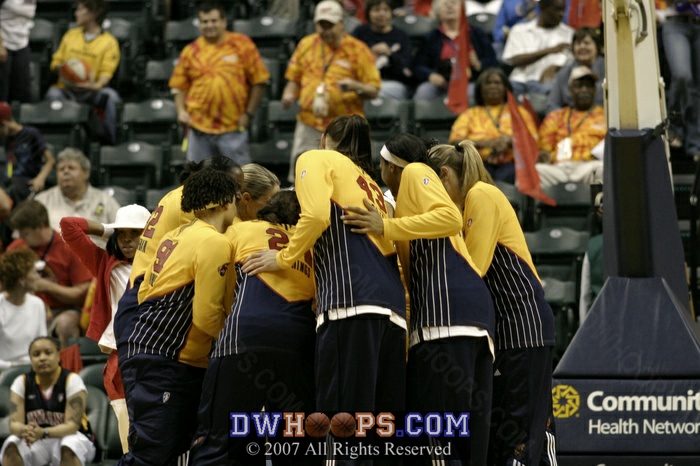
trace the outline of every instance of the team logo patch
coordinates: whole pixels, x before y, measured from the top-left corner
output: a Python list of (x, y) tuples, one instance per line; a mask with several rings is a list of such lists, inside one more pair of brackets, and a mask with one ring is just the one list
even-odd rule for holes
[(61, 403), (63, 402), (64, 398), (64, 393), (63, 395), (62, 393), (58, 395), (58, 402)]
[(223, 277), (225, 275), (229, 264), (228, 263), (219, 267), (218, 270), (219, 275)]
[(467, 222), (467, 227), (470, 227), (472, 225), (473, 219), (471, 218), (469, 218)]
[(423, 183), (426, 187), (428, 185), (430, 181), (429, 178), (425, 177), (427, 178), (423, 178)]
[(163, 398), (162, 396), (163, 403), (167, 403), (169, 401), (171, 394), (170, 396), (170, 392), (167, 392), (167, 391), (163, 393)]
[(302, 178), (304, 178), (306, 174), (306, 170), (303, 170), (301, 173), (300, 178), (304, 179)]

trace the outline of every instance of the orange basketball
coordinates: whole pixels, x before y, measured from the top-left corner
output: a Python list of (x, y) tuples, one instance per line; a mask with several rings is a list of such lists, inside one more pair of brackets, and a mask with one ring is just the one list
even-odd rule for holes
[(356, 428), (356, 424), (355, 419), (350, 413), (344, 412), (340, 412), (333, 416), (331, 423), (331, 431), (336, 437), (343, 438), (349, 437), (355, 433)]
[(84, 83), (90, 81), (90, 67), (88, 63), (78, 58), (71, 58), (65, 62), (65, 64), (60, 68), (59, 75), (62, 82), (67, 85), (71, 85)]
[(315, 412), (310, 415), (306, 418), (305, 425), (305, 429), (308, 435), (318, 438), (325, 437), (328, 433), (330, 429), (330, 421), (328, 417), (323, 413), (319, 412)]

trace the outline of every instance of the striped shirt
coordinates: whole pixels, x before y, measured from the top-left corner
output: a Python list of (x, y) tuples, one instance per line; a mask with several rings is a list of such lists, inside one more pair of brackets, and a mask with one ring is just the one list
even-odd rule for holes
[(212, 226), (196, 218), (191, 222), (166, 234), (161, 241), (151, 265), (146, 272), (138, 294), (139, 308), (124, 325), (123, 333), (127, 336), (128, 358), (138, 354), (155, 354), (197, 367), (206, 367), (212, 342), (223, 327), (225, 314), (227, 268), (231, 257), (231, 243)]
[(494, 336), (494, 311), (490, 295), (478, 269), (473, 263), (461, 236), (462, 217), (434, 171), (425, 164), (411, 163), (403, 169), (399, 191), (396, 197), (395, 219), (384, 219), (384, 237), (395, 240), (404, 272), (408, 271), (411, 311), (411, 345), (423, 340), (462, 336)]
[(283, 269), (288, 269), (313, 246), (317, 307), (319, 315), (338, 308), (346, 309), (340, 318), (357, 315), (364, 312), (363, 306), (373, 306), (372, 312), (393, 316), (396, 322), (405, 321), (405, 298), (396, 260), (396, 254), (392, 243), (385, 237), (352, 233), (351, 227), (344, 225), (340, 218), (345, 212), (343, 206), (362, 206), (364, 199), (369, 199), (383, 216), (387, 216), (382, 191), (372, 178), (347, 157), (335, 151), (315, 150), (302, 154), (297, 161), (295, 184), (302, 212), (295, 234), (291, 237), (289, 246), (277, 255), (277, 263)]
[(467, 195), (464, 214), (465, 241), (470, 254), (476, 265), (487, 273), (484, 278), (492, 297), (496, 311), (496, 350), (504, 350), (549, 346), (554, 344), (554, 318), (551, 308), (544, 298), (544, 291), (536, 271), (516, 214), (507, 198), (497, 187), (483, 182), (476, 182)]
[(227, 230), (226, 235), (232, 243), (233, 256), (232, 260), (236, 272), (235, 299), (223, 329), (220, 333), (212, 357), (220, 357), (252, 351), (281, 351), (301, 354), (312, 357), (315, 346), (315, 314), (311, 307), (314, 294), (314, 280), (311, 253), (306, 254), (289, 269), (275, 272), (266, 272), (253, 276), (243, 273), (241, 267), (249, 255), (256, 251), (270, 249), (282, 249), (287, 246), (290, 236), (294, 234), (294, 227), (256, 220), (236, 223)]

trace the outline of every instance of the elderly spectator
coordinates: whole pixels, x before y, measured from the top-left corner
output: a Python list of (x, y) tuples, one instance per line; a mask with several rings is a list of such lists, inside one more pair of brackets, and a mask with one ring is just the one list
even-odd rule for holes
[(596, 84), (596, 104), (602, 106), (603, 100), (602, 80), (605, 76), (605, 61), (601, 52), (602, 46), (596, 30), (589, 27), (582, 27), (574, 32), (572, 43), (572, 48), (574, 61), (560, 70), (557, 74), (553, 85), (548, 97), (548, 102), (546, 111), (549, 113), (565, 106), (572, 106), (572, 101), (568, 82), (572, 70), (579, 66), (585, 66), (591, 69), (594, 73), (600, 77)]
[(49, 307), (53, 318), (50, 330), (55, 332), (64, 348), (68, 346), (68, 340), (80, 336), (80, 309), (84, 302), (92, 277), (90, 273), (61, 238), (59, 233), (50, 227), (47, 209), (36, 200), (28, 200), (17, 206), (10, 216), (10, 223), (13, 229), (18, 230), (19, 238), (8, 246), (7, 251), (23, 248), (32, 249), (44, 264), (40, 273), (41, 277), (36, 281), (35, 288), (38, 295)]
[[(458, 47), (457, 39), (459, 35), (461, 18), (464, 13), (461, 0), (436, 0), (433, 4), (433, 10), (440, 21), (440, 27), (428, 33), (424, 41), (422, 48), (416, 56), (414, 67), (414, 78), (419, 84), (414, 96), (414, 100), (425, 100), (445, 96), (448, 90), (452, 69), (453, 62), (456, 62)], [(469, 56), (471, 80), (476, 80), (482, 70), (493, 67), (498, 65), (495, 52), (491, 44), (491, 39), (487, 33), (476, 27), (469, 27), (469, 39), (470, 43)]]
[(502, 58), (505, 63), (514, 67), (510, 77), (515, 94), (530, 93), (547, 95), (557, 72), (572, 61), (570, 49), (573, 33), (573, 29), (562, 22), (565, 10), (565, 0), (541, 0), (539, 4), (540, 8), (540, 16), (535, 20), (518, 24), (511, 29), (504, 49)]
[(536, 166), (543, 187), (566, 182), (578, 182), (591, 183), (602, 180), (603, 162), (595, 158), (591, 152), (603, 139), (606, 133), (606, 121), (603, 107), (595, 104), (596, 81), (600, 78), (588, 68), (581, 65), (572, 71), (569, 80), (569, 88), (573, 102), (572, 107), (566, 107), (549, 114), (542, 123), (539, 133), (540, 159)]
[[(50, 225), (53, 229), (60, 230), (60, 221), (63, 217), (76, 216), (102, 223), (113, 223), (119, 206), (116, 200), (106, 193), (92, 186), (88, 183), (91, 168), (89, 159), (80, 150), (73, 148), (66, 148), (57, 155), (57, 179), (58, 185), (38, 194), (35, 199), (46, 207), (49, 213)], [(104, 240), (93, 237), (93, 241), (103, 247), (107, 244)]]
[(104, 125), (105, 141), (111, 144), (116, 143), (117, 106), (121, 101), (117, 92), (108, 85), (116, 71), (120, 61), (120, 51), (117, 39), (110, 33), (101, 28), (106, 15), (106, 0), (78, 0), (75, 12), (77, 27), (67, 31), (62, 38), (59, 47), (53, 55), (49, 69), (58, 73), (69, 59), (76, 58), (87, 64), (91, 73), (88, 82), (67, 84), (60, 80), (46, 94), (47, 100), (74, 100), (88, 104), (104, 113)]
[(364, 100), (377, 97), (381, 83), (379, 73), (375, 65), (372, 53), (365, 43), (346, 33), (344, 28), (343, 9), (336, 0), (324, 0), (316, 6), (314, 18), (316, 33), (307, 36), (300, 40), (292, 56), (285, 74), (288, 82), (284, 89), (282, 97), (282, 105), (288, 109), (298, 98), (301, 109), (297, 117), (288, 178), (290, 182), (294, 182), (294, 169), (297, 156), (306, 151), (318, 148), (319, 142), (325, 128), (336, 116), (357, 114), (364, 115)]

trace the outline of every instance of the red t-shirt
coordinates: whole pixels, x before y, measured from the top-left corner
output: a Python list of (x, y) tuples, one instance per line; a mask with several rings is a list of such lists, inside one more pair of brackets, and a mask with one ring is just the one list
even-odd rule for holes
[[(46, 266), (40, 274), (44, 277), (57, 283), (64, 286), (74, 286), (91, 280), (92, 276), (88, 270), (71, 250), (58, 233), (54, 231), (51, 241), (46, 245), (31, 249), (38, 255), (40, 259), (46, 262)], [(66, 304), (46, 293), (37, 294), (52, 310), (56, 309), (60, 310), (74, 307)], [(6, 251), (9, 251), (20, 248), (29, 248), (25, 241), (21, 239), (17, 239), (8, 246)]]

